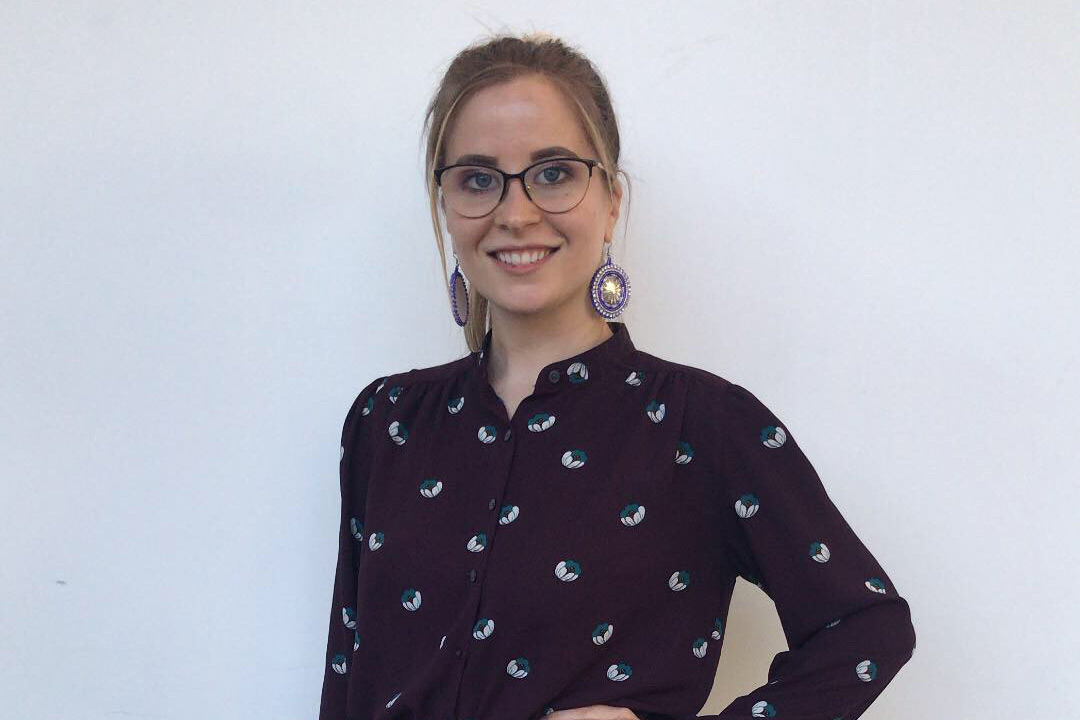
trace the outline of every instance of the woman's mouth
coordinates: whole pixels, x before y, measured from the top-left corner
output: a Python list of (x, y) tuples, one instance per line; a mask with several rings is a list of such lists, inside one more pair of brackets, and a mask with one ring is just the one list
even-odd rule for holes
[(504, 270), (509, 273), (518, 275), (532, 272), (544, 264), (560, 248), (546, 248), (521, 252), (504, 252), (488, 253), (491, 258)]

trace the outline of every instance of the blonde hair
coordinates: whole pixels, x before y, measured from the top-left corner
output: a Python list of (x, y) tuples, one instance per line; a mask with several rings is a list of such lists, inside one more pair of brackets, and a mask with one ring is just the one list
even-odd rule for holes
[[(619, 132), (611, 100), (603, 78), (584, 54), (548, 33), (534, 32), (522, 35), (500, 34), (470, 45), (452, 59), (426, 109), (422, 139), (426, 138), (425, 170), (431, 216), (444, 279), (448, 276), (442, 228), (439, 218), (438, 190), (433, 173), (435, 168), (446, 164), (445, 138), (456, 108), (481, 89), (524, 76), (539, 75), (548, 80), (569, 99), (578, 112), (582, 128), (607, 171), (603, 173), (610, 193), (614, 193), (616, 178), (622, 172), (619, 167), (620, 145)], [(488, 300), (470, 286), (468, 320), (463, 330), (470, 351), (479, 351), (489, 326)]]

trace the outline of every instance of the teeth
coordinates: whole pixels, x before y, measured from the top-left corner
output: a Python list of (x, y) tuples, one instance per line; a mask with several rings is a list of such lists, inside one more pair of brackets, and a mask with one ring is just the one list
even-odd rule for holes
[(545, 249), (543, 250), (538, 250), (525, 253), (517, 252), (502, 252), (496, 253), (499, 260), (510, 265), (515, 265), (526, 264), (535, 262), (551, 253), (552, 249)]

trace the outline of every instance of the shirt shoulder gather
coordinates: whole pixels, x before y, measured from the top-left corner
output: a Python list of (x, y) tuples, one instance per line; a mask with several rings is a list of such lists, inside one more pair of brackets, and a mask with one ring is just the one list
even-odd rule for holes
[(691, 404), (700, 411), (712, 416), (716, 421), (738, 422), (759, 417), (764, 413), (771, 416), (771, 412), (752, 390), (736, 382), (707, 369), (664, 361), (670, 368), (685, 375), (689, 380), (689, 390), (692, 395)]
[(369, 387), (378, 387), (378, 381), (382, 381), (388, 387), (420, 384), (453, 380), (469, 367), (475, 360), (471, 354), (442, 364), (399, 371), (382, 375), (370, 384)]
[(376, 414), (378, 409), (390, 406), (405, 392), (413, 392), (415, 388), (452, 381), (463, 373), (474, 359), (469, 355), (459, 359), (438, 365), (381, 374), (369, 380), (357, 394), (354, 399), (348, 415), (351, 420), (354, 416), (366, 418)]

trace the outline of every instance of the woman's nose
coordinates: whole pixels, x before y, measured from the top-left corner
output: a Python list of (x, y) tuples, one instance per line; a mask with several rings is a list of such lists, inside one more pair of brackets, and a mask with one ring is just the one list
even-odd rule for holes
[(501, 203), (496, 210), (509, 220), (521, 216), (529, 217), (537, 215), (541, 212), (528, 196), (525, 190), (523, 178), (512, 178)]

